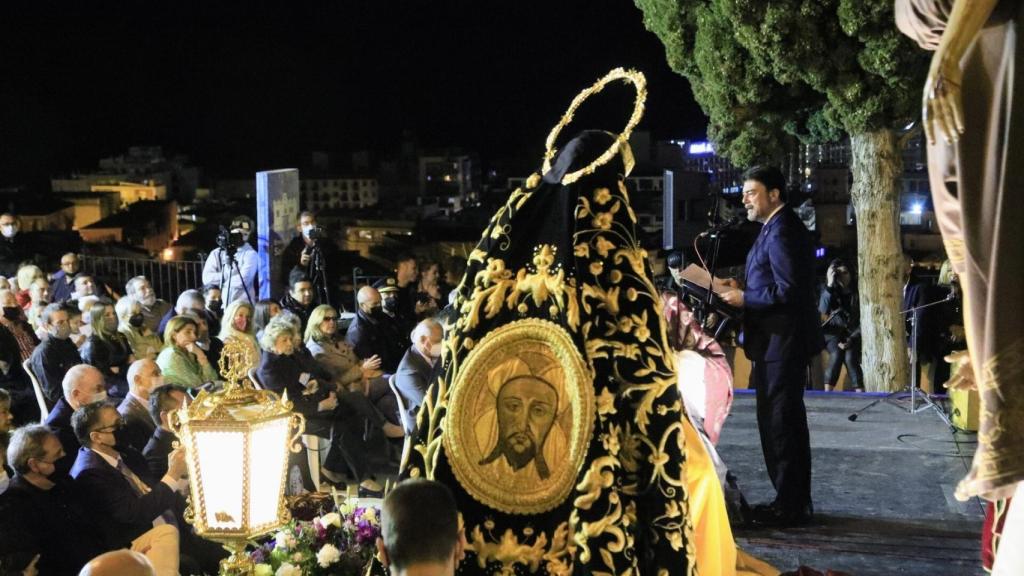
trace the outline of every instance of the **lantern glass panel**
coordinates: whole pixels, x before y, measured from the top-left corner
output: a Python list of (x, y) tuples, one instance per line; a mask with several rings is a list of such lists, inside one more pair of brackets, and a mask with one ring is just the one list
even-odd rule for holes
[(254, 528), (269, 524), (277, 524), (279, 505), (283, 493), (285, 468), (287, 464), (287, 445), (290, 429), (288, 417), (283, 417), (259, 424), (253, 428), (250, 437), (251, 468), (252, 472), (249, 485), (250, 527)]
[(244, 454), (246, 435), (244, 431), (216, 431), (201, 430), (193, 432), (199, 458), (201, 479), (206, 525), (212, 529), (243, 529), (243, 501), (242, 490), (244, 483)]

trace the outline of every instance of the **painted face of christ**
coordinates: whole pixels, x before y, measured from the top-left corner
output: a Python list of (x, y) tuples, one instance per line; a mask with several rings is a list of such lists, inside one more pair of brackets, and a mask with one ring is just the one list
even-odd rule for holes
[(527, 466), (531, 461), (536, 463), (536, 468), (541, 479), (549, 478), (550, 472), (543, 454), (543, 447), (553, 424), (557, 413), (557, 393), (551, 385), (543, 380), (530, 376), (523, 376), (512, 379), (502, 385), (497, 396), (498, 440), (491, 453), (480, 464), (488, 464), (503, 456), (514, 470), (519, 470)]

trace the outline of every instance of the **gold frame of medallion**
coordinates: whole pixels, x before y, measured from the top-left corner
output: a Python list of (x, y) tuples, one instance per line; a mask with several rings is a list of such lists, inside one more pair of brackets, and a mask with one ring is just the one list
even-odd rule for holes
[[(247, 543), (252, 539), (272, 531), (291, 520), (284, 493), (289, 451), (296, 452), (302, 449), (298, 440), (306, 426), (303, 416), (294, 412), (286, 394), (280, 397), (273, 392), (255, 389), (247, 379), (247, 372), (254, 362), (252, 347), (234, 337), (226, 342), (218, 366), (227, 383), (221, 390), (214, 392), (201, 391), (194, 401), (171, 414), (170, 425), (185, 449), (190, 488), (185, 517), (199, 536), (221, 543), (232, 555), (221, 562), (220, 574), (252, 574), (255, 566), (245, 553)], [(234, 437), (233, 442), (240, 449), (241, 485), (229, 490), (217, 490), (212, 494), (207, 492), (207, 482), (220, 476), (208, 468), (221, 456), (226, 460), (239, 458), (238, 453), (224, 454), (222, 445), (214, 439), (218, 436), (225, 438)], [(257, 496), (272, 493), (277, 486), (277, 501), (255, 502)], [(274, 510), (264, 509), (254, 520), (254, 506), (272, 506)], [(260, 463), (277, 465), (280, 459), (280, 469), (258, 469)], [(236, 519), (224, 510), (240, 510), (240, 518)], [(211, 514), (215, 523), (231, 524), (227, 527), (211, 525)], [(265, 445), (266, 440), (277, 445)]]
[[(555, 323), (537, 318), (527, 318), (506, 324), (490, 332), (475, 345), (454, 377), (444, 437), (444, 447), (456, 478), (473, 498), (491, 508), (511, 514), (535, 514), (551, 510), (564, 502), (571, 492), (589, 448), (594, 425), (595, 401), (591, 371), (567, 331)], [(562, 396), (567, 405), (558, 409), (551, 429), (557, 424), (566, 437), (568, 457), (550, 465), (551, 478), (539, 481), (535, 486), (516, 485), (514, 490), (495, 482), (483, 469), (479, 459), (484, 452), (479, 446), (476, 429), (482, 415), (477, 409), (482, 393), (493, 393), (489, 381), (490, 371), (524, 353), (543, 355), (562, 370)], [(566, 416), (570, 425), (566, 429), (558, 421), (558, 415), (570, 410)]]
[(620, 67), (612, 70), (590, 87), (580, 92), (574, 99), (561, 119), (552, 129), (545, 142), (546, 148), (543, 161), (542, 176), (551, 170), (551, 163), (559, 150), (554, 145), (561, 131), (573, 120), (576, 111), (587, 98), (602, 91), (607, 84), (619, 80), (632, 84), (636, 90), (634, 108), (626, 126), (607, 150), (587, 166), (564, 176), (560, 182), (564, 185), (572, 184), (582, 177), (593, 173), (599, 167), (607, 163), (621, 151), (624, 152), (625, 171), (627, 176), (635, 163), (628, 145), (630, 135), (643, 117), (647, 93), (645, 76), (637, 70), (627, 70)]

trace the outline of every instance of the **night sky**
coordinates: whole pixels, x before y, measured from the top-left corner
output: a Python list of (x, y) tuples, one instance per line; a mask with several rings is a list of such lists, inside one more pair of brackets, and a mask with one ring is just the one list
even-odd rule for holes
[[(122, 5), (86, 3), (12, 3), (0, 23), (0, 184), (45, 182), (48, 175), (93, 167), (99, 157), (121, 153), (131, 144), (159, 144), (189, 154), (208, 174), (227, 175), (304, 163), (310, 150), (347, 151), (365, 147), (385, 151), (395, 147), (403, 130), (411, 130), (425, 146), (459, 146), (480, 152), (486, 160), (510, 157), (540, 158), (544, 137), (576, 93), (615, 66), (636, 67), (647, 74), (650, 92), (644, 126), (658, 137), (703, 137), (705, 122), (685, 80), (668, 70), (660, 42), (643, 28), (641, 13), (630, 0), (483, 2), (380, 1), (261, 4), (246, 2), (138, 2)], [(628, 117), (631, 94), (622, 87), (596, 97), (575, 126), (618, 129)]]

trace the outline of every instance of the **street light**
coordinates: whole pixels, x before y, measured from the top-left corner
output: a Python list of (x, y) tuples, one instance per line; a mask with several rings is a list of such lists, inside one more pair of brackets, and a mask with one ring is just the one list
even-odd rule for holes
[(248, 541), (274, 530), (290, 521), (291, 516), (286, 506), (284, 492), (289, 450), (296, 452), (302, 449), (298, 439), (304, 430), (305, 421), (301, 414), (294, 413), (286, 393), (282, 396), (266, 390), (256, 390), (246, 377), (255, 360), (253, 350), (240, 339), (231, 338), (226, 341), (219, 363), (220, 370), (227, 383), (217, 392), (201, 391), (192, 403), (173, 414), (171, 425), (185, 449), (189, 475), (190, 493), (185, 519), (194, 526), (197, 535), (220, 543), (233, 554), (221, 562), (221, 574), (238, 575), (252, 574), (255, 567), (244, 551)]

